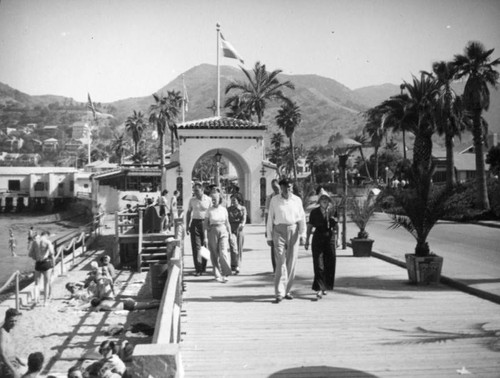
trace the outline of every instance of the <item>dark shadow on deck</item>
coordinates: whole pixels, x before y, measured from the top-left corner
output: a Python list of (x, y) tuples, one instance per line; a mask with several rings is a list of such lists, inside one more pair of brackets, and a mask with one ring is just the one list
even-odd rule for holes
[(269, 375), (269, 378), (286, 378), (291, 377), (298, 378), (302, 377), (306, 378), (361, 378), (378, 377), (376, 376), (362, 371), (351, 369), (337, 367), (321, 366), (303, 366), (301, 367), (291, 368), (279, 371)]

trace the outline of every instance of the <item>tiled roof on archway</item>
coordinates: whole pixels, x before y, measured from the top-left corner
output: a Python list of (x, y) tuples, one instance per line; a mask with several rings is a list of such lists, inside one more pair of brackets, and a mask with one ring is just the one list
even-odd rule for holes
[(209, 118), (201, 119), (179, 123), (177, 126), (178, 129), (240, 129), (265, 130), (266, 126), (262, 124), (258, 124), (255, 122), (232, 118), (226, 117), (213, 117)]

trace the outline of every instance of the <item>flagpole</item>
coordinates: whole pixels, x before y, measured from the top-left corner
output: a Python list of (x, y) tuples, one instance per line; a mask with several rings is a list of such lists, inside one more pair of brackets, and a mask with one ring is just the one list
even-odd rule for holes
[(182, 76), (183, 88), (183, 93), (182, 110), (182, 121), (184, 124), (185, 120), (185, 114), (186, 98), (184, 77), (184, 73)]
[(220, 67), (219, 63), (220, 51), (220, 44), (219, 40), (220, 36), (220, 27), (219, 23), (216, 24), (217, 32), (217, 117), (220, 117)]

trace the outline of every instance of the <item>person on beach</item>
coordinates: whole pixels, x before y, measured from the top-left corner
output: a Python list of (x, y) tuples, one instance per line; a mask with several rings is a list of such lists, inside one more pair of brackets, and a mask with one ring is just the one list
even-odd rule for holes
[(74, 366), (69, 369), (68, 370), (67, 374), (67, 378), (83, 378), (83, 373), (81, 369), (78, 366)]
[(231, 197), (231, 206), (227, 209), (231, 231), (229, 241), (231, 261), (231, 268), (234, 273), (238, 274), (240, 270), (240, 266), (242, 258), (242, 254), (244, 239), (244, 235), (243, 231), (246, 221), (247, 214), (246, 209), (241, 203), (239, 198), (243, 198), (233, 194)]
[(53, 244), (49, 239), (49, 234), (47, 231), (43, 231), (39, 237), (35, 237), (30, 248), (29, 257), (35, 260), (35, 278), (34, 297), (35, 303), (39, 303), (39, 288), (42, 277), (44, 281), (44, 306), (47, 302), (51, 297), (52, 291), (52, 282), (51, 278), (53, 269), (55, 265), (55, 257)]
[(102, 359), (94, 363), (87, 368), (86, 371), (89, 375), (90, 378), (95, 377), (99, 377), (99, 378), (111, 376), (111, 373), (116, 374), (120, 377), (122, 377), (126, 371), (126, 367), (124, 363), (117, 354), (117, 346), (114, 341), (106, 340), (101, 343), (99, 350), (99, 352), (102, 356)]
[(100, 258), (100, 263), (101, 269), (104, 271), (102, 272), (107, 271), (107, 275), (111, 278), (111, 287), (114, 295), (115, 293), (114, 287), (115, 281), (116, 271), (114, 266), (111, 262), (111, 258), (109, 255), (105, 255)]
[(274, 247), (274, 251), (276, 264), (274, 283), (276, 303), (280, 303), (283, 298), (291, 300), (293, 296), (291, 292), (295, 275), (295, 269), (298, 256), (298, 245), (304, 245), (306, 230), (305, 214), (301, 199), (292, 193), (292, 183), (286, 178), (279, 181), (281, 195), (277, 195), (272, 198), (270, 203), (266, 231), (268, 245)]
[[(280, 187), (277, 179), (273, 179), (271, 182), (271, 186), (273, 191), (266, 199), (265, 210), (265, 224), (267, 224), (268, 218), (269, 206), (272, 198), (275, 196), (280, 194)], [(275, 261), (274, 250), (273, 246), (271, 246), (271, 259), (273, 271), (273, 273), (275, 273), (276, 263)], [(266, 231), (265, 236), (267, 239), (267, 233)]]
[(231, 273), (230, 259), (228, 255), (228, 239), (231, 232), (227, 209), (221, 205), (222, 201), (221, 193), (218, 190), (211, 194), (212, 202), (212, 206), (207, 210), (203, 226), (204, 234), (204, 246), (209, 249), (215, 279), (220, 282), (227, 282), (228, 278)]
[(13, 229), (9, 229), (9, 245), (10, 251), (12, 256), (17, 256), (16, 250), (17, 242), (17, 241), (13, 233)]
[(5, 314), (5, 319), (3, 325), (0, 329), (0, 377), (5, 378), (16, 378), (20, 377), (20, 368), (26, 364), (16, 355), (16, 345), (12, 337), (10, 332), (16, 325), (19, 318), (22, 314), (14, 308), (9, 308)]
[(32, 243), (34, 239), (37, 234), (36, 230), (35, 232), (33, 226), (31, 226), (28, 232), (28, 243), (27, 247), (28, 251), (29, 252)]
[(149, 302), (137, 302), (130, 298), (125, 299), (122, 301), (117, 301), (109, 299), (92, 298), (90, 302), (90, 309), (97, 312), (102, 311), (135, 311), (151, 309), (156, 309), (160, 307), (160, 302), (156, 300)]
[(186, 234), (190, 235), (192, 251), (193, 261), (195, 269), (195, 276), (199, 276), (206, 272), (207, 260), (202, 257), (199, 252), (201, 247), (203, 244), (204, 231), (203, 226), (206, 213), (212, 203), (210, 197), (204, 194), (202, 184), (199, 182), (195, 182), (193, 188), (193, 197), (190, 199), (186, 215)]
[(44, 360), (44, 355), (40, 352), (34, 352), (34, 353), (29, 354), (27, 363), (28, 367), (28, 371), (21, 377), (23, 378), (34, 378), (39, 377), (43, 366)]
[(338, 221), (336, 217), (335, 211), (332, 206), (332, 200), (326, 191), (322, 190), (319, 194), (318, 201), (319, 206), (313, 209), (310, 214), (305, 245), (305, 249), (308, 250), (310, 237), (313, 230), (314, 230), (312, 241), (312, 250), (314, 274), (314, 278), (312, 288), (316, 293), (316, 299), (321, 299), (323, 295), (327, 295), (327, 290), (333, 290), (336, 264), (336, 237), (335, 232)]

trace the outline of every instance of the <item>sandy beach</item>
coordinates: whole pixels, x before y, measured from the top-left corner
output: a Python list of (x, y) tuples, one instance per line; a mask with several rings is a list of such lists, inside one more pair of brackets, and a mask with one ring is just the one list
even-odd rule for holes
[[(35, 231), (39, 232), (46, 231), (50, 232), (52, 240), (73, 231), (89, 221), (80, 215), (76, 216), (70, 212), (48, 214), (39, 212), (35, 213), (20, 213), (0, 214), (0, 287), (7, 280), (14, 271), (29, 272), (33, 272), (33, 260), (29, 258), (27, 249), (28, 241), (27, 239), (29, 227), (33, 226)], [(16, 250), (17, 256), (13, 257), (10, 252), (9, 245), (9, 229), (12, 229), (17, 243)]]
[[(16, 343), (16, 349), (21, 357), (26, 358), (32, 352), (41, 351), (45, 357), (43, 376), (52, 375), (56, 377), (66, 377), (67, 370), (74, 365), (87, 366), (98, 358), (97, 349), (102, 341), (109, 339), (121, 342), (126, 341), (131, 345), (151, 342), (150, 331), (155, 325), (157, 310), (126, 311), (118, 310), (107, 312), (91, 312), (89, 304), (71, 303), (68, 291), (64, 288), (67, 282), (83, 281), (90, 269), (90, 263), (111, 250), (113, 239), (113, 228), (108, 226), (100, 237), (85, 254), (78, 257), (72, 266), (72, 259), (66, 258), (67, 271), (64, 276), (57, 276), (53, 283), (54, 292), (52, 301), (45, 307), (30, 304), (26, 295), (22, 296), (21, 316), (17, 325), (11, 332)], [(148, 274), (131, 272), (127, 270), (117, 270), (115, 289), (117, 302), (129, 297), (139, 302), (152, 301)], [(0, 303), (0, 309), (2, 318), (7, 308), (15, 305), (12, 299)], [(116, 332), (121, 329), (122, 331), (112, 336), (107, 334), (109, 330)]]

